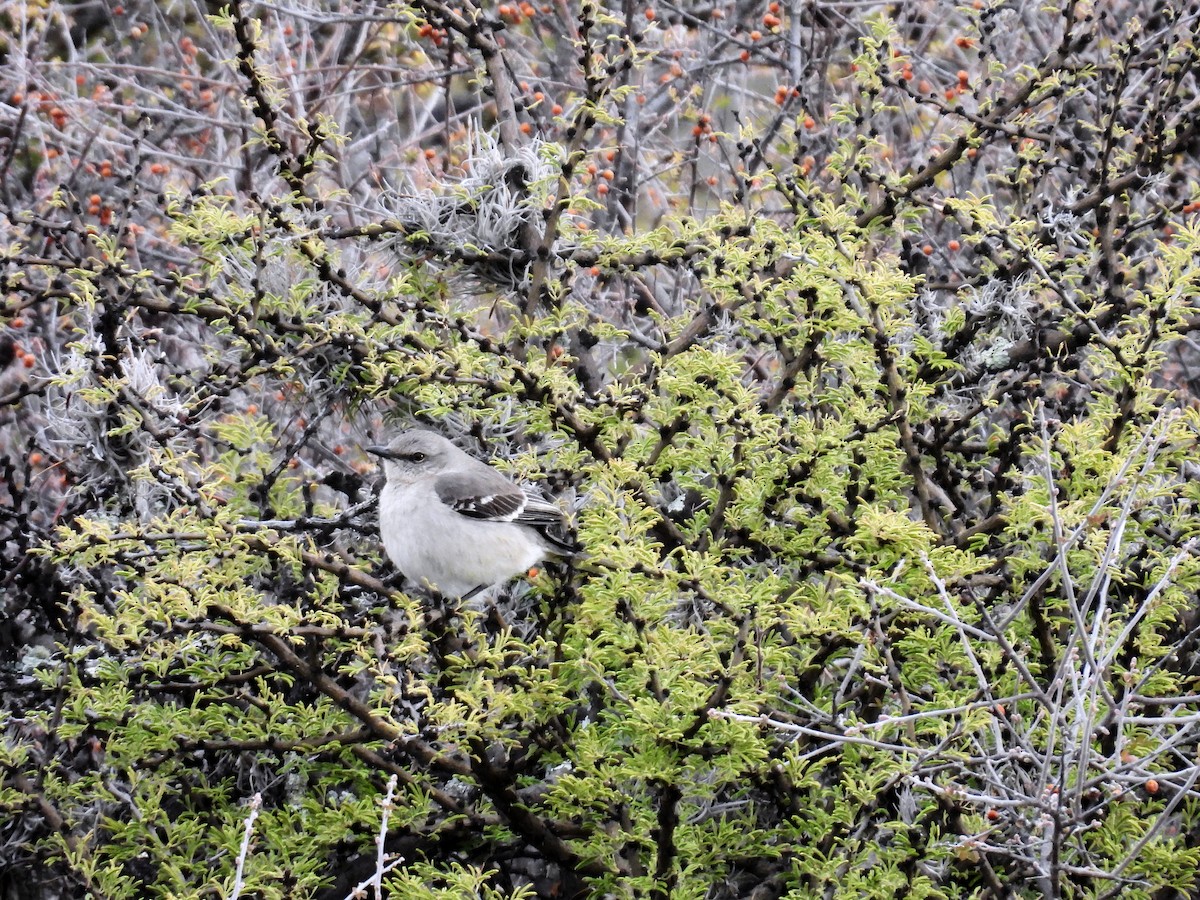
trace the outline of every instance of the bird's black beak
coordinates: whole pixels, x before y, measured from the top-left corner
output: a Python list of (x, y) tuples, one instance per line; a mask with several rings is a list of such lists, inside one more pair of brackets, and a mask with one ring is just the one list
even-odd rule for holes
[(394, 458), (393, 452), (388, 447), (381, 445), (371, 445), (363, 448), (366, 453), (386, 459)]

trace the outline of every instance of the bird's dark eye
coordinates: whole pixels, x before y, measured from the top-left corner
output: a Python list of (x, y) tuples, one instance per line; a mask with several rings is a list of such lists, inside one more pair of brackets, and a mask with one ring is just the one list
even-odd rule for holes
[(424, 461), (428, 457), (425, 453), (418, 451), (402, 455), (402, 458), (409, 462), (419, 463)]

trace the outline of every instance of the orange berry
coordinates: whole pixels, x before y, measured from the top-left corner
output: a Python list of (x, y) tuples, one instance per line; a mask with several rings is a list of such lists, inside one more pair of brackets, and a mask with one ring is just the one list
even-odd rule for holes
[(805, 129), (813, 129), (816, 124), (815, 120), (810, 116), (806, 116), (803, 121), (803, 125)]
[(258, 410), (258, 406), (252, 403), (246, 406), (246, 413), (249, 415), (253, 415), (257, 414)]
[(424, 151), (424, 158), (428, 160), (432, 160), (436, 158), (437, 153), (434, 149), (430, 148), (426, 148)]
[(755, 30), (751, 31), (749, 37), (752, 42), (758, 42), (762, 37), (761, 31)]
[(1000, 816), (999, 812), (995, 809), (989, 809), (986, 814), (987, 819), (990, 821), (994, 821), (999, 820)]
[(934, 252), (934, 248), (929, 244), (924, 244), (921, 249), (923, 254), (927, 256), (931, 256)]
[(43, 455), (39, 452), (35, 451), (30, 454), (29, 459), (30, 464), (34, 466), (38, 466), (42, 464), (44, 460)]
[(951, 239), (948, 243), (947, 246), (949, 250), (953, 252), (957, 252), (961, 247), (960, 241)]
[(776, 16), (770, 13), (766, 13), (762, 18), (762, 22), (764, 26), (770, 29), (773, 29), (777, 27), (781, 24), (781, 20)]
[(1148, 794), (1156, 794), (1159, 789), (1159, 784), (1156, 779), (1151, 778), (1146, 781), (1144, 786)]
[(602, 195), (606, 195), (609, 191), (609, 185), (604, 182), (600, 182), (597, 186), (596, 190), (598, 194)]
[(601, 177), (607, 181), (611, 181), (615, 178), (615, 174), (612, 169), (604, 169), (600, 174)]
[(594, 277), (598, 277), (600, 274), (600, 268), (597, 266), (593, 266), (589, 268), (589, 274)]
[(520, 124), (520, 130), (522, 134), (528, 135), (532, 133), (532, 128), (531, 123), (525, 122)]
[(739, 53), (739, 59), (743, 62), (747, 62), (750, 57), (749, 51), (744, 49)]
[(563, 107), (559, 104), (555, 103), (551, 108), (552, 115), (560, 115), (563, 111)]
[(33, 367), (36, 361), (35, 357), (31, 354), (26, 354), (22, 360), (23, 366), (28, 369)]
[(957, 73), (958, 84), (964, 88), (969, 82), (969, 74), (966, 70), (960, 69)]
[(656, 17), (656, 11), (652, 8), (647, 8), (644, 13), (645, 17), (648, 21), (653, 21)]
[(968, 49), (974, 46), (975, 42), (974, 39), (965, 36), (961, 36), (955, 39), (955, 45), (962, 49)]
[(780, 10), (780, 4), (774, 0), (769, 4), (768, 8), (771, 13), (778, 14)]
[(9, 324), (13, 328), (21, 328), (25, 326), (25, 321), (22, 316), (17, 316), (12, 318)]

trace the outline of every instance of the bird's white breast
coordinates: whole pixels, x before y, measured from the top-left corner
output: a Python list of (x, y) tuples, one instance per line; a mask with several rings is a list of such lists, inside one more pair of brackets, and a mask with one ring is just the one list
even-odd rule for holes
[(387, 484), (380, 496), (380, 530), (385, 549), (394, 564), (407, 577), (419, 583), (428, 582), (448, 596), (461, 596), (479, 586), (488, 586), (524, 573), (544, 558), (546, 549), (534, 530), (525, 526), (507, 522), (492, 522), (465, 516), (445, 506), (435, 493), (429, 481), (406, 485)]

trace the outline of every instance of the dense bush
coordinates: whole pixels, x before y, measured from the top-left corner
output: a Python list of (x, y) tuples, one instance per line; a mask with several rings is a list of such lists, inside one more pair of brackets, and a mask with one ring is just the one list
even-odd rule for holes
[[(1179, 896), (1197, 891), (1198, 412), (1192, 401), (1198, 309), (1196, 4), (955, 4), (477, 5), (169, 5), (125, 4), (3, 4), (0, 460), (1, 658), (0, 853), (10, 892), (24, 895), (345, 897), (360, 885), (393, 896)], [(407, 586), (382, 558), (374, 523), (375, 471), (360, 449), (413, 420), (432, 425), (569, 509), (586, 555), (467, 604)]]

